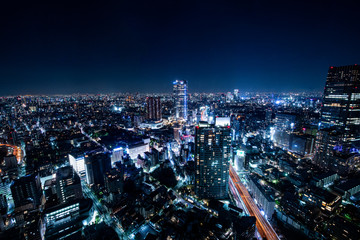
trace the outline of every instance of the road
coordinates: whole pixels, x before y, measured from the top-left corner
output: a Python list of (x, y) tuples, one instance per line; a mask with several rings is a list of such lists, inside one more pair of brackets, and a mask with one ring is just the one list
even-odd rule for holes
[(243, 184), (242, 184), (238, 175), (235, 171), (233, 167), (230, 165), (230, 180), (234, 185), (241, 199), (250, 215), (255, 217), (256, 219), (256, 226), (258, 230), (259, 233), (263, 239), (272, 240), (276, 240), (280, 239), (270, 224), (261, 213), (259, 209)]
[(237, 206), (241, 208), (247, 215), (251, 215), (250, 214), (247, 209), (243, 201), (242, 200), (240, 195), (238, 191), (237, 190), (235, 185), (231, 179), (229, 179), (229, 188), (232, 194), (233, 198), (235, 201)]
[(125, 233), (118, 227), (116, 223), (112, 218), (108, 212), (102, 205), (98, 200), (94, 193), (92, 191), (86, 184), (87, 183), (82, 183), (82, 187), (84, 195), (89, 198), (93, 200), (93, 203), (100, 216), (103, 217), (104, 222), (108, 225), (113, 227), (120, 239), (126, 239)]

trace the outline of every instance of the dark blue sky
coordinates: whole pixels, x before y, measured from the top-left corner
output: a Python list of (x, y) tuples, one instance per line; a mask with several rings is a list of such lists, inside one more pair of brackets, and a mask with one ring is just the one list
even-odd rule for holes
[(0, 5), (0, 12), (0, 95), (27, 94), (84, 93), (130, 92), (171, 92), (171, 82), (176, 79), (188, 79), (190, 92), (229, 91), (235, 88), (256, 91), (323, 90), (327, 71), (329, 66), (360, 64), (360, 6), (359, 1), (239, 1), (173, 1), (116, 1), (105, 3), (107, 1), (53, 1), (40, 3), (33, 1), (9, 1), (12, 5)]

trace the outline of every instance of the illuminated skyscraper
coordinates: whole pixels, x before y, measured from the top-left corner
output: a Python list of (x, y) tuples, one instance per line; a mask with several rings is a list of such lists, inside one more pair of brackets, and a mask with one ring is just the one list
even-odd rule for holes
[(199, 197), (204, 198), (223, 199), (227, 197), (229, 173), (230, 150), (231, 142), (230, 130), (229, 126), (217, 126), (204, 123), (200, 123), (200, 125), (196, 127), (195, 148), (196, 174), (195, 172), (195, 192)]
[(234, 89), (234, 96), (235, 100), (239, 100), (239, 89)]
[(161, 111), (161, 104), (160, 97), (148, 97), (146, 100), (146, 116), (147, 120), (152, 120), (154, 121), (161, 120), (162, 116)]
[(356, 65), (348, 65), (350, 66), (332, 67), (329, 68), (324, 92), (322, 109), (321, 114), (320, 130), (317, 135), (315, 147), (314, 163), (325, 169), (329, 169), (338, 172), (346, 173), (356, 165), (353, 157), (358, 147), (356, 146), (358, 141), (353, 141), (360, 138), (360, 66)]
[(186, 120), (187, 118), (187, 81), (185, 80), (176, 80), (173, 84), (174, 103), (175, 105), (175, 115), (176, 119), (182, 119)]
[(226, 97), (226, 102), (232, 102), (234, 99), (234, 97), (232, 93), (231, 92), (227, 92)]
[(328, 73), (324, 91), (323, 104), (321, 116), (321, 128), (327, 128), (333, 126), (339, 130), (344, 132), (344, 136), (345, 140), (353, 140), (360, 136), (360, 66), (356, 65), (348, 65), (350, 66), (330, 67)]

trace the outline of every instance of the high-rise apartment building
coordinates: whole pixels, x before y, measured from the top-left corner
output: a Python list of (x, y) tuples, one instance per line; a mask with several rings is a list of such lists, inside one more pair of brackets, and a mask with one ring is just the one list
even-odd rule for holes
[(195, 148), (195, 159), (196, 163), (195, 184), (195, 192), (199, 197), (204, 198), (223, 199), (227, 197), (229, 173), (229, 167), (231, 143), (230, 128), (229, 126), (217, 126), (205, 123), (201, 123), (196, 127)]
[(176, 80), (173, 84), (174, 103), (175, 105), (175, 118), (178, 119), (182, 119), (186, 120), (187, 118), (187, 81), (185, 80)]
[(334, 127), (344, 132), (344, 140), (347, 141), (356, 139), (360, 134), (360, 66), (356, 65), (348, 65), (350, 66), (332, 67), (329, 68), (324, 92), (323, 103), (321, 114), (321, 128)]
[(149, 120), (156, 121), (161, 120), (162, 116), (161, 111), (161, 102), (160, 97), (150, 97), (146, 98), (146, 119)]
[(60, 203), (65, 203), (70, 201), (74, 199), (80, 199), (83, 197), (82, 192), (82, 190), (80, 178), (78, 175), (71, 166), (67, 166), (65, 167), (59, 168), (56, 173), (56, 189), (58, 198)]

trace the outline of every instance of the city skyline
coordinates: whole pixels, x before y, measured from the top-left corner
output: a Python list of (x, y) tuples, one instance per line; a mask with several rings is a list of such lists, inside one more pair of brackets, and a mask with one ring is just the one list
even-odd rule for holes
[(204, 3), (160, 1), (156, 3), (141, 3), (118, 2), (109, 4), (92, 2), (85, 5), (80, 3), (48, 3), (43, 5), (25, 2), (15, 6), (8, 2), (4, 7), (1, 45), (6, 46), (2, 52), (3, 61), (0, 67), (0, 82), (3, 86), (0, 91), (0, 96), (35, 94), (110, 93), (115, 92), (171, 92), (171, 87), (167, 83), (179, 79), (185, 79), (190, 82), (189, 89), (193, 92), (227, 91), (237, 88), (244, 91), (320, 91), (326, 78), (326, 71), (329, 66), (351, 65), (359, 63), (360, 47), (358, 43), (360, 32), (355, 30), (357, 26), (356, 10), (359, 5), (354, 1), (343, 3), (332, 1), (311, 3), (304, 2), (298, 4), (283, 2), (277, 4), (261, 1), (246, 4), (233, 1), (222, 3), (211, 1)]
[(238, 88), (224, 94), (187, 94), (187, 80), (172, 81), (174, 92), (155, 96), (142, 94), (111, 94), (54, 96), (31, 96), (0, 98), (0, 238), (7, 239), (16, 234), (20, 237), (33, 236), (33, 239), (61, 239), (65, 237), (94, 240), (103, 239), (193, 239), (324, 239), (357, 239), (360, 233), (360, 166), (359, 65), (329, 67), (323, 94), (295, 93), (274, 94), (270, 93), (241, 93)]
[(0, 158), (0, 239), (52, 240), (57, 239), (103, 240), (192, 239), (251, 240), (326, 240), (360, 239), (360, 45), (359, 16), (360, 0), (284, 1), (217, 1), (162, 0), (158, 1), (49, 1), (42, 3), (19, 0), (3, 3), (0, 8)]

